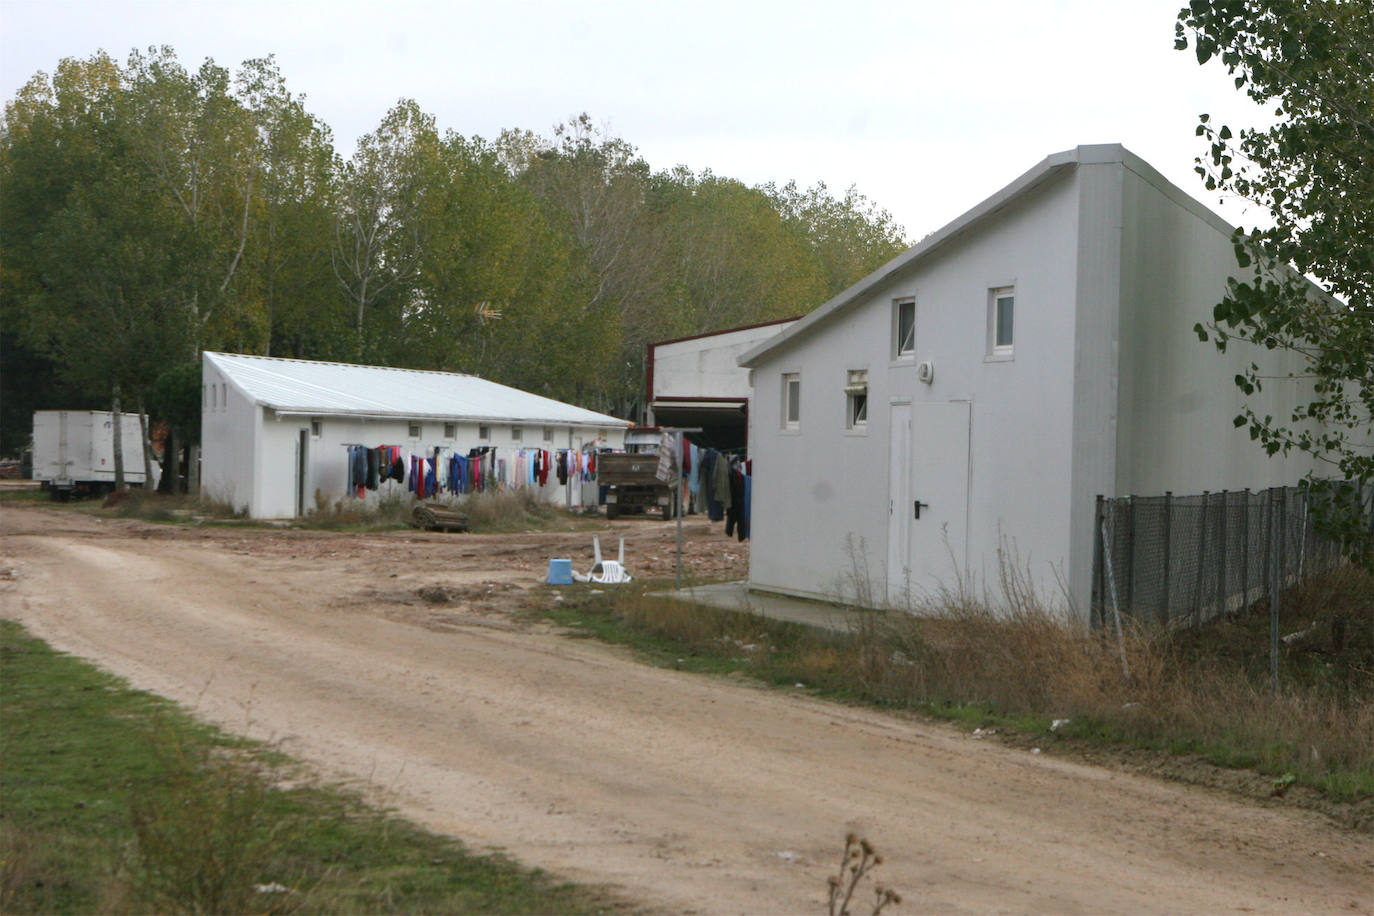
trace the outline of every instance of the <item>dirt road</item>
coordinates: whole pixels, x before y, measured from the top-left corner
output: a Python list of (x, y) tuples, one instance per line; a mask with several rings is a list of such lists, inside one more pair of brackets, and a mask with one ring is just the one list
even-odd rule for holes
[[(908, 898), (895, 912), (1186, 913), (1369, 913), (1374, 905), (1374, 842), (1305, 812), (1248, 806), (1207, 792), (1013, 750), (950, 730), (737, 683), (650, 668), (606, 647), (513, 619), (511, 595), (553, 600), (538, 584), (550, 556), (572, 554), (585, 569), (589, 535), (440, 536), (180, 529), (8, 506), (1, 510), (0, 612), (53, 644), (193, 708), (204, 719), (277, 741), (331, 778), (366, 785), (420, 823), (580, 881), (609, 884), (635, 900), (676, 913), (823, 913), (825, 880), (848, 829), (869, 837), (887, 857), (878, 875)], [(623, 521), (631, 571), (669, 569), (671, 525)], [(694, 521), (689, 527), (689, 557), (714, 571), (744, 570), (742, 546)], [(452, 601), (427, 603), (418, 590), (437, 588)]]

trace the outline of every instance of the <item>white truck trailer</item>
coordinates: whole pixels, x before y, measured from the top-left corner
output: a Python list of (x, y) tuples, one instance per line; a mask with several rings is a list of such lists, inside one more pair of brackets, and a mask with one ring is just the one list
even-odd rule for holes
[[(54, 499), (65, 499), (74, 494), (96, 494), (113, 490), (115, 479), (114, 468), (113, 413), (105, 411), (36, 411), (33, 422), (33, 479), (42, 483)], [(125, 482), (130, 485), (142, 486), (146, 485), (138, 414), (121, 414)], [(152, 487), (157, 485), (159, 466), (154, 462)]]

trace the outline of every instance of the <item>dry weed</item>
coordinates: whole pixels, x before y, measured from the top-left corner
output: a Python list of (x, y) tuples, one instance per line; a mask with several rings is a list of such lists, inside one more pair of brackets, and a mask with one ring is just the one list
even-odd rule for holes
[[(883, 858), (866, 839), (849, 832), (846, 837), (844, 850), (837, 873), (828, 877), (828, 916), (851, 916), (852, 912), (850, 908), (854, 895), (860, 884), (874, 869), (883, 863)], [(902, 898), (897, 890), (875, 883), (873, 903), (869, 916), (878, 916), (887, 906), (901, 904)]]

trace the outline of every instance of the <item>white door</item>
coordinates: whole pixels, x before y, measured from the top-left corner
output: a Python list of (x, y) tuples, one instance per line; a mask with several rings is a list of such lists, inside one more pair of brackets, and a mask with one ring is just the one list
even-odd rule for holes
[(887, 604), (891, 607), (906, 606), (910, 579), (909, 522), (911, 499), (910, 450), (912, 438), (911, 422), (912, 408), (910, 404), (894, 404), (890, 406), (889, 425), (889, 518), (887, 564)]
[(917, 403), (911, 418), (911, 488), (904, 515), (909, 526), (908, 549), (911, 588), (916, 594), (928, 593), (943, 585), (953, 588), (957, 576), (968, 576), (967, 537), (967, 513), (969, 480), (970, 402)]

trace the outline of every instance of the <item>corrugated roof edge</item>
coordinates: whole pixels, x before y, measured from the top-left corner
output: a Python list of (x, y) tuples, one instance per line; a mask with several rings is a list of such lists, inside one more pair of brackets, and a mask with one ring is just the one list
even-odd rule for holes
[(1050, 155), (997, 192), (817, 308), (776, 336), (739, 356), (738, 365), (751, 369), (764, 357), (787, 346), (859, 300), (866, 292), (892, 278), (932, 252), (975, 227), (980, 222), (1013, 202), (1062, 170), (1080, 163), (1123, 161), (1127, 153), (1121, 143), (1080, 146)]
[(306, 363), (356, 369), (478, 379), (484, 383), (532, 397), (553, 401), (554, 399), (491, 381), (472, 374), (346, 363), (334, 361), (304, 360), (246, 354), (234, 354), (206, 350), (202, 355), (220, 369), (221, 373), (241, 396), (252, 403), (270, 408), (285, 416), (351, 416), (381, 419), (386, 418), (436, 419), (492, 423), (515, 422), (549, 422), (555, 425), (591, 428), (612, 425), (634, 426), (632, 422), (573, 405), (555, 402), (590, 415), (584, 420), (533, 416), (513, 417), (486, 415), (441, 414), (424, 412), (402, 411), (367, 413), (363, 412), (281, 405), (265, 402), (248, 392), (234, 376), (232, 365), (235, 360), (260, 360), (284, 363)]

